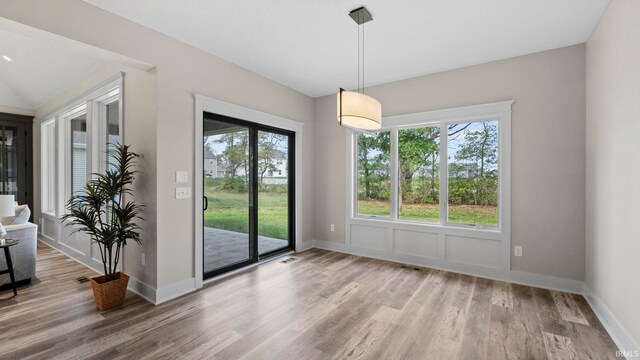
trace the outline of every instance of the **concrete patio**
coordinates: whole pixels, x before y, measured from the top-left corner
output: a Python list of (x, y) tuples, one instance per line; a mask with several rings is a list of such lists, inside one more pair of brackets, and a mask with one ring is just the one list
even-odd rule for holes
[[(204, 229), (204, 272), (208, 272), (229, 265), (245, 260), (249, 257), (248, 236), (246, 233), (242, 233), (206, 227)], [(258, 253), (261, 254), (287, 246), (287, 240), (278, 239), (260, 236), (258, 238)]]

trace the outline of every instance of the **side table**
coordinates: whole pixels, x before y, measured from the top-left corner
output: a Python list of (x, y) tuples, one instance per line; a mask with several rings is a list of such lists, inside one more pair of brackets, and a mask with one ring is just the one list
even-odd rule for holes
[(14, 295), (17, 296), (17, 293), (14, 272), (13, 265), (10, 251), (10, 247), (18, 244), (20, 240), (14, 239), (0, 239), (0, 246), (4, 251), (5, 256), (6, 260), (7, 268), (8, 269), (0, 271), (0, 275), (9, 273)]

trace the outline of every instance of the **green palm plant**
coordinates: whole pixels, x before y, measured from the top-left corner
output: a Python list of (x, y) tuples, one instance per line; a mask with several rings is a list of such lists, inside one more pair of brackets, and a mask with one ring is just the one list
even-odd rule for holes
[(94, 178), (87, 182), (82, 192), (73, 196), (66, 204), (68, 212), (61, 218), (66, 225), (74, 228), (73, 233), (84, 233), (90, 236), (92, 241), (98, 244), (105, 275), (107, 281), (117, 278), (117, 266), (119, 262), (122, 248), (131, 240), (141, 245), (140, 228), (136, 220), (142, 220), (141, 214), (145, 206), (129, 201), (125, 201), (125, 195), (132, 195), (131, 186), (138, 171), (134, 169), (140, 155), (131, 151), (129, 145), (109, 144), (108, 156), (114, 166), (107, 170), (102, 174), (93, 174)]

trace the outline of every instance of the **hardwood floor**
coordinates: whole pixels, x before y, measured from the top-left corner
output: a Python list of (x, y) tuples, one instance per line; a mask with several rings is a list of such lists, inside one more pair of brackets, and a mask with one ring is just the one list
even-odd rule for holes
[(203, 290), (155, 307), (130, 292), (123, 308), (100, 312), (96, 310), (89, 284), (75, 282), (76, 277), (95, 275), (92, 271), (43, 244), (39, 244), (37, 270), (39, 281), (19, 289), (15, 299), (9, 289), (0, 292), (0, 359), (201, 359), (347, 359), (351, 358), (394, 359), (615, 359), (616, 347), (581, 296), (511, 284), (431, 269), (408, 266), (321, 250), (312, 250), (294, 256), (295, 261), (267, 263), (209, 285)]

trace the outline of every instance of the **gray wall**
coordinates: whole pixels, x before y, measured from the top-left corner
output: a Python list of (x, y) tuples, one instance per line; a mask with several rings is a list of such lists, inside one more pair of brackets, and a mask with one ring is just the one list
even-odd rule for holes
[(193, 187), (194, 171), (194, 105), (193, 92), (305, 123), (305, 136), (300, 140), (303, 145), (303, 198), (302, 241), (312, 239), (313, 203), (313, 176), (312, 160), (313, 138), (311, 133), (313, 114), (313, 99), (307, 96), (254, 73), (157, 32), (92, 6), (80, 0), (39, 1), (35, 0), (8, 0), (0, 3), (0, 13), (2, 17), (145, 62), (156, 66), (156, 87), (154, 96), (157, 101), (155, 131), (135, 136), (126, 135), (128, 142), (135, 144), (143, 137), (156, 141), (156, 148), (146, 155), (159, 160), (155, 172), (147, 175), (156, 181), (155, 201), (150, 207), (156, 230), (155, 236), (143, 239), (154, 249), (149, 249), (156, 257), (157, 269), (147, 265), (142, 271), (149, 274), (157, 272), (157, 287), (188, 283), (194, 276), (193, 236), (194, 232), (194, 220), (193, 200), (175, 200), (175, 170), (186, 170)]
[[(162, 287), (193, 277), (193, 202), (174, 199), (174, 171), (186, 170), (193, 181), (194, 113), (192, 93), (197, 93), (306, 123), (303, 144), (303, 241), (314, 239), (343, 242), (345, 213), (344, 204), (345, 134), (335, 121), (335, 100), (333, 96), (313, 99), (242, 68), (156, 32), (96, 8), (79, 0), (60, 0), (53, 2), (30, 0), (8, 0), (0, 3), (0, 13), (4, 17), (155, 65), (156, 112), (155, 149), (149, 147), (149, 156), (160, 160), (147, 176), (156, 180), (155, 203), (151, 202), (155, 217), (155, 237), (145, 239), (152, 248), (147, 250), (156, 256), (157, 269), (148, 266), (140, 272), (157, 272), (156, 285)], [(368, 93), (382, 101), (386, 116), (513, 99), (512, 245), (523, 245), (524, 256), (512, 258), (512, 269), (582, 281), (584, 273), (585, 200), (585, 45), (569, 47), (391, 83), (368, 89)], [(129, 142), (136, 143), (144, 136), (153, 138), (153, 133), (126, 137)], [(330, 223), (336, 224), (336, 232), (329, 232)], [(91, 31), (85, 31), (88, 23), (92, 24)]]
[[(73, 100), (119, 73), (124, 73), (124, 125), (125, 141), (134, 144), (133, 150), (145, 156), (139, 160), (140, 173), (134, 185), (134, 200), (146, 205), (145, 217), (146, 221), (142, 223), (142, 239), (156, 239), (156, 179), (155, 174), (157, 170), (156, 145), (156, 137), (148, 135), (156, 132), (155, 68), (145, 71), (121, 64), (111, 63), (105, 65), (92, 74), (49, 101), (36, 111), (37, 120), (48, 120), (44, 116)], [(138, 280), (152, 287), (157, 285), (156, 260), (156, 247), (154, 241), (146, 241), (140, 246), (134, 244), (125, 248), (123, 259), (123, 270)], [(40, 137), (40, 122), (34, 124), (34, 220), (41, 226), (40, 232), (58, 241), (69, 232), (61, 231), (59, 222), (51, 223), (49, 219), (40, 220), (41, 216)], [(142, 266), (139, 260), (141, 257), (140, 253), (146, 253), (146, 266)], [(87, 261), (91, 259), (81, 259)], [(52, 231), (53, 226), (56, 230)]]
[(640, 154), (640, 32), (640, 0), (613, 0), (587, 43), (587, 149), (586, 196), (586, 286), (602, 300), (611, 313), (615, 316), (638, 346), (640, 342), (640, 283), (640, 229), (638, 225), (640, 214), (640, 169), (637, 165)]
[[(524, 257), (512, 257), (512, 269), (582, 281), (584, 274), (584, 248), (585, 218), (584, 214), (585, 166), (585, 44), (574, 46), (381, 85), (367, 89), (367, 93), (381, 101), (384, 116), (389, 116), (513, 99), (512, 130), (512, 245), (522, 245)], [(315, 99), (314, 146), (315, 192), (314, 204), (315, 218), (314, 239), (344, 243), (345, 209), (345, 158), (351, 154), (345, 154), (345, 130), (337, 125), (335, 95)], [(329, 232), (330, 224), (335, 224), (335, 232)]]

